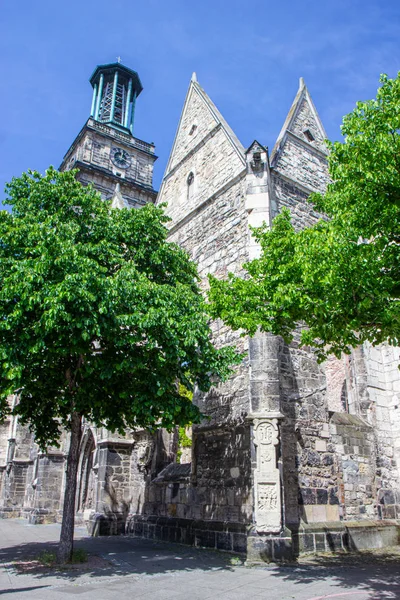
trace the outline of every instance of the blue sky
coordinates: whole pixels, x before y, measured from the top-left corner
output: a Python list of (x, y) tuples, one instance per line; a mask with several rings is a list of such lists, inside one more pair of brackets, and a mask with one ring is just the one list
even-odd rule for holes
[(137, 102), (135, 136), (156, 144), (155, 188), (159, 187), (192, 71), (197, 72), (199, 82), (216, 104), (243, 144), (247, 147), (255, 138), (272, 148), (298, 87), (299, 76), (304, 77), (330, 139), (340, 139), (341, 117), (352, 109), (356, 101), (375, 97), (380, 72), (395, 76), (400, 67), (400, 2), (396, 0), (287, 0), (273, 1), (204, 0), (195, 3), (182, 0), (71, 0), (67, 2), (15, 0), (0, 0), (1, 95), (0, 100), (0, 186), (30, 167), (43, 172), (50, 163), (58, 167), (64, 154), (89, 115), (92, 89), (88, 80), (96, 64), (114, 62), (120, 55), (124, 64), (138, 71), (145, 88)]

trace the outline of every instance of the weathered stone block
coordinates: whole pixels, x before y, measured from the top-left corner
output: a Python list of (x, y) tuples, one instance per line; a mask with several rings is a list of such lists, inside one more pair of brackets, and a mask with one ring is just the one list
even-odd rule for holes
[(316, 492), (316, 503), (318, 504), (322, 504), (324, 505), (328, 503), (328, 490), (326, 489), (317, 489)]
[(216, 534), (214, 531), (197, 529), (195, 531), (195, 545), (198, 546), (210, 548), (215, 548), (216, 544)]
[(338, 491), (339, 490), (335, 487), (333, 487), (329, 489), (329, 504), (333, 505), (338, 504), (339, 504)]
[(293, 560), (294, 556), (293, 552), (292, 539), (290, 538), (275, 538), (273, 541), (273, 553), (274, 559), (278, 561), (283, 560), (289, 560), (287, 561)]
[(315, 550), (314, 534), (298, 534), (298, 544), (299, 552), (302, 553), (314, 552)]
[(232, 534), (223, 532), (217, 532), (216, 535), (216, 548), (220, 550), (231, 551), (232, 551), (233, 547), (232, 546)]
[(310, 488), (300, 488), (299, 492), (299, 496), (298, 500), (300, 505), (316, 504), (316, 492), (314, 489)]
[(247, 549), (247, 534), (233, 533), (232, 536), (232, 549), (234, 552), (241, 553), (246, 553)]
[(317, 552), (320, 551), (325, 551), (325, 535), (322, 533), (315, 533), (315, 549)]

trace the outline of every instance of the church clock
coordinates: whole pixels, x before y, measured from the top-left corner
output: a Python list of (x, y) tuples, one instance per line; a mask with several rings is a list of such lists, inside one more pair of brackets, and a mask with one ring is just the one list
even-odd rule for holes
[(111, 159), (115, 166), (126, 169), (125, 168), (129, 167), (131, 162), (131, 158), (128, 152), (123, 149), (114, 146), (111, 150)]

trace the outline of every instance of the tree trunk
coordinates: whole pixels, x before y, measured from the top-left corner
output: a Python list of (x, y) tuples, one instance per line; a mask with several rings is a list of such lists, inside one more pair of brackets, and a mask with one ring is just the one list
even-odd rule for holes
[(81, 415), (76, 412), (72, 412), (71, 417), (71, 429), (70, 446), (67, 460), (66, 483), (64, 499), (62, 523), (59, 546), (57, 552), (57, 562), (64, 563), (72, 559), (74, 530), (75, 508), (75, 503), (77, 483), (77, 473), (78, 469), (80, 445), (82, 433), (81, 425), (82, 421)]

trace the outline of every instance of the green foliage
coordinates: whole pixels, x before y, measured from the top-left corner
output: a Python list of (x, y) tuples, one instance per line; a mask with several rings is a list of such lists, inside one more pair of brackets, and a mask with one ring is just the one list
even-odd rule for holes
[[(38, 558), (39, 562), (43, 564), (44, 566), (53, 567), (57, 565), (57, 557), (56, 552), (47, 551), (43, 551)], [(80, 548), (73, 551), (71, 559), (67, 562), (74, 564), (79, 563), (84, 563), (88, 561), (88, 556), (87, 552), (83, 549)]]
[(183, 452), (183, 448), (191, 448), (192, 446), (192, 438), (187, 435), (187, 428), (185, 427), (179, 427), (178, 430), (178, 450), (176, 454), (176, 462), (180, 464), (181, 457)]
[(239, 566), (243, 565), (245, 561), (240, 557), (238, 556), (231, 556), (229, 560), (230, 565), (235, 566)]
[(55, 565), (57, 560), (55, 552), (47, 551), (43, 551), (39, 556), (38, 558), (39, 562), (46, 566), (53, 566)]
[(73, 563), (84, 563), (88, 561), (88, 556), (87, 552), (83, 549), (81, 548), (77, 548), (79, 549), (74, 550), (72, 554), (72, 558), (70, 562)]
[(179, 445), (181, 448), (185, 448), (192, 447), (192, 438), (189, 437), (186, 432), (186, 428), (184, 427), (179, 427), (178, 437), (179, 441)]
[(128, 427), (172, 427), (200, 420), (199, 410), (180, 391), (180, 384), (191, 392), (195, 385), (206, 392), (214, 382), (229, 376), (231, 366), (240, 360), (233, 348), (215, 349), (211, 342), (205, 303), (199, 290), (196, 267), (181, 248), (167, 241), (166, 217), (160, 208), (148, 205), (139, 210), (111, 209), (91, 186), (84, 188), (75, 178), (76, 172), (59, 173), (51, 167), (44, 176), (31, 171), (11, 181), (7, 188), (12, 212), (0, 211), (0, 420), (9, 412), (7, 396), (19, 390), (19, 402), (14, 410), (23, 423), (29, 423), (41, 447), (58, 442), (60, 426), (69, 427), (72, 411), (99, 425), (119, 432)]
[(192, 402), (193, 398), (193, 391), (188, 390), (184, 385), (180, 384), (179, 385), (179, 392), (182, 397), (186, 397), (189, 402)]
[(264, 227), (255, 230), (255, 235), (261, 245), (261, 257), (246, 264), (249, 278), (239, 279), (231, 274), (226, 282), (210, 277), (212, 314), (220, 317), (230, 326), (254, 334), (257, 328), (281, 335), (289, 342), (298, 323), (303, 322), (302, 343), (315, 346), (321, 360), (330, 352), (339, 355), (366, 340), (375, 345), (385, 341), (398, 346), (400, 338), (400, 131), (400, 74), (394, 81), (383, 75), (376, 99), (357, 103), (355, 110), (344, 118), (342, 129), (346, 141), (330, 143), (329, 170), (332, 181), (325, 195), (313, 194), (310, 199), (317, 209), (328, 216), (329, 220), (322, 219), (313, 226), (298, 232), (293, 229), (289, 211), (285, 210), (275, 218), (271, 230)]
[[(182, 426), (178, 428), (178, 450), (176, 456), (176, 460), (179, 464), (182, 454), (183, 448), (187, 448), (192, 447), (192, 438), (187, 435), (186, 430), (187, 432), (187, 427), (193, 423), (188, 423), (186, 427)], [(181, 395), (187, 398), (188, 402), (192, 402), (193, 397), (193, 393), (188, 390), (182, 385), (180, 383), (179, 390)]]

